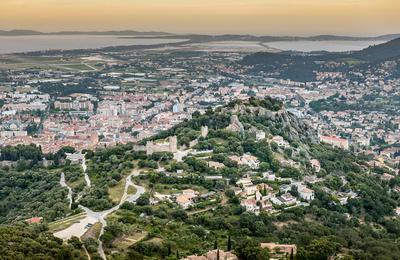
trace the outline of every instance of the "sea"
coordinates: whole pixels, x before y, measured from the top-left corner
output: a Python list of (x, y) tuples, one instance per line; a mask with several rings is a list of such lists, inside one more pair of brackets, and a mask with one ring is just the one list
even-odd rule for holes
[(82, 35), (37, 35), (33, 36), (0, 36), (0, 54), (4, 54), (52, 50), (64, 50), (87, 49), (95, 49), (114, 46), (152, 45), (170, 43), (182, 42), (186, 39), (159, 39), (149, 38), (149, 36), (143, 37), (128, 37), (112, 36)]
[[(144, 37), (126, 37), (107, 35), (103, 36), (93, 35), (36, 35), (34, 36), (0, 36), (0, 54), (20, 53), (27, 52), (53, 50), (95, 49), (114, 46), (152, 45), (161, 44), (183, 42), (187, 39), (174, 39), (152, 38), (148, 36)], [(263, 43), (264, 48), (269, 47), (285, 51), (299, 51), (303, 52), (318, 51), (343, 52), (360, 50), (372, 45), (384, 43), (383, 41), (277, 41), (273, 42), (267, 42)], [(229, 40), (225, 42), (229, 45)], [(250, 43), (245, 43), (246, 47)]]

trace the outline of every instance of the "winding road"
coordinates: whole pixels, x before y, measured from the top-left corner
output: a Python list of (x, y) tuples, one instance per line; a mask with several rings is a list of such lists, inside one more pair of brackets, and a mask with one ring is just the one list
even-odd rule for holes
[[(103, 249), (102, 243), (100, 239), (104, 232), (104, 228), (107, 226), (106, 217), (110, 214), (114, 212), (119, 209), (124, 202), (134, 202), (145, 192), (145, 188), (141, 186), (133, 184), (132, 177), (138, 176), (140, 172), (138, 169), (134, 169), (130, 175), (126, 178), (125, 189), (119, 204), (109, 209), (100, 212), (96, 212), (89, 209), (81, 205), (78, 206), (84, 210), (86, 214), (85, 218), (63, 230), (54, 233), (54, 236), (66, 240), (73, 236), (80, 237), (87, 231), (87, 224), (93, 224), (99, 221), (102, 225), (99, 238), (98, 240), (99, 244), (98, 252), (103, 259), (107, 259)], [(134, 186), (136, 189), (136, 194), (128, 195), (128, 190), (129, 186)], [(65, 176), (64, 179), (65, 182)]]

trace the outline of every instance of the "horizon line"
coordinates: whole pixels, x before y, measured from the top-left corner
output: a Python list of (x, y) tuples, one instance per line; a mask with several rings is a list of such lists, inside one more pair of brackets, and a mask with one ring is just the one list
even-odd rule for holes
[(331, 34), (327, 33), (325, 34), (293, 35), (289, 35), (285, 34), (281, 35), (271, 34), (260, 34), (238, 33), (195, 33), (193, 32), (177, 33), (159, 30), (146, 30), (124, 29), (96, 30), (67, 30), (47, 31), (43, 31), (39, 29), (1, 29), (0, 27), (0, 32), (8, 32), (29, 31), (44, 34), (49, 34), (72, 33), (96, 33), (119, 32), (125, 32), (148, 33), (162, 33), (179, 36), (180, 35), (194, 35), (217, 36), (222, 36), (226, 35), (239, 36), (267, 37), (297, 37), (301, 38), (308, 37), (328, 36), (343, 37), (366, 38), (373, 38), (392, 35), (400, 34), (400, 32), (387, 33), (379, 34), (361, 35), (351, 34)]

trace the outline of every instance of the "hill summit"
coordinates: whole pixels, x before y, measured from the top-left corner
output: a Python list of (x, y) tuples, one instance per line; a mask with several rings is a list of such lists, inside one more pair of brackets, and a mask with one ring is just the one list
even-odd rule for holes
[(257, 132), (264, 132), (268, 135), (273, 136), (279, 135), (290, 142), (296, 142), (317, 143), (318, 139), (316, 131), (294, 115), (285, 109), (282, 102), (278, 100), (267, 97), (263, 99), (251, 98), (248, 100), (236, 100), (231, 102), (225, 106), (218, 107), (213, 110), (209, 108), (203, 116), (199, 112), (194, 113), (192, 119), (179, 124), (171, 129), (153, 137), (150, 139), (164, 138), (171, 135), (178, 135), (179, 145), (188, 144), (199, 135), (193, 134), (186, 135), (191, 131), (200, 131), (202, 126), (206, 126), (211, 130), (231, 130), (236, 128), (231, 125), (240, 124), (241, 131), (237, 131), (243, 138), (255, 136)]

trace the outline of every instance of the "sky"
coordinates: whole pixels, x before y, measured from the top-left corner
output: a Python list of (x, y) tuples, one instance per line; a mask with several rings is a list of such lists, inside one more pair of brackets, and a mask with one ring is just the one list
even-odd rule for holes
[(365, 36), (395, 33), (400, 33), (400, 0), (0, 0), (0, 30), (21, 29), (33, 29), (47, 32), (69, 30), (77, 30), (81, 31), (94, 30), (98, 31), (112, 30), (163, 31), (177, 33), (238, 34), (269, 35), (314, 35), (327, 34)]

